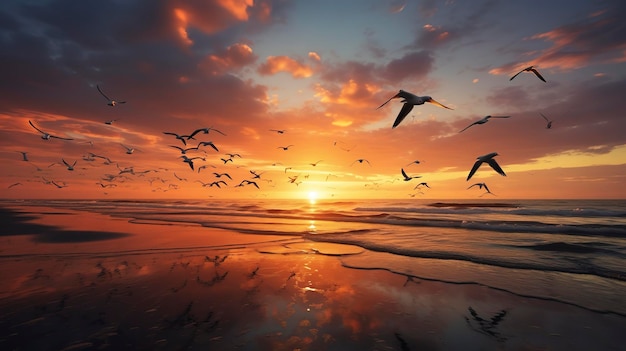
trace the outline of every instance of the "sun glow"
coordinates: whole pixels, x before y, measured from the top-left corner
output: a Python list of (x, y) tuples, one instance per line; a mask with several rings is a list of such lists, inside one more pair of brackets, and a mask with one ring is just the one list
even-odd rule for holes
[(315, 191), (309, 191), (308, 194), (309, 203), (311, 204), (315, 204), (318, 198), (318, 193)]

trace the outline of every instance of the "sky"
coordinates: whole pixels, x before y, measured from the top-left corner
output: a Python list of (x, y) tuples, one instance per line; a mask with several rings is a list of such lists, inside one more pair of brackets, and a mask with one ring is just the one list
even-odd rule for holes
[[(2, 0), (0, 14), (0, 198), (108, 199), (255, 198), (336, 199), (374, 198), (397, 199), (626, 199), (626, 3), (620, 0), (598, 1), (554, 1), (354, 0), (337, 1), (239, 0), (126, 0), (93, 2), (66, 0)], [(403, 105), (400, 98), (378, 107), (401, 90), (431, 98), (451, 109), (428, 103), (416, 106), (396, 128), (391, 128)], [(492, 153), (507, 176), (500, 175), (485, 162), (469, 180), (465, 179), (479, 156)], [(487, 115), (511, 117), (494, 119), (458, 132)], [(532, 64), (545, 79), (545, 83), (531, 72), (516, 73)], [(184, 142), (165, 132), (186, 135), (207, 127)], [(69, 139), (41, 139), (42, 132)], [(478, 187), (477, 183), (487, 184), (491, 194)], [(109, 99), (126, 102), (109, 106)], [(192, 158), (193, 168), (181, 156)], [(414, 179), (405, 181), (401, 170)]]

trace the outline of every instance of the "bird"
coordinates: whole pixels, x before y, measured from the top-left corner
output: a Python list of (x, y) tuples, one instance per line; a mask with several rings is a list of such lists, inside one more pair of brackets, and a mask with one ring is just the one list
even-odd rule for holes
[(54, 138), (64, 140), (74, 140), (70, 138), (66, 138), (55, 136), (43, 131), (35, 126), (32, 122), (32, 121), (29, 120), (29, 124), (35, 129), (42, 134), (41, 138), (45, 140), (50, 140), (50, 138)]
[(362, 164), (363, 162), (367, 162), (367, 164), (371, 166), (371, 163), (366, 159), (358, 159), (354, 161), (353, 161), (351, 165), (351, 167), (354, 163), (358, 162)]
[(469, 189), (475, 186), (478, 186), (480, 190), (481, 189), (483, 188), (487, 191), (485, 192), (488, 193), (493, 194), (489, 189), (486, 184), (487, 183), (476, 183), (467, 188), (468, 189)]
[(182, 148), (178, 146), (170, 145), (169, 145), (170, 147), (175, 148), (179, 150), (180, 150), (181, 154), (185, 155), (188, 151), (193, 150), (199, 150), (199, 148), (198, 147), (186, 148)]
[(407, 166), (414, 164), (420, 164), (420, 161), (419, 160), (415, 160), (406, 165)]
[(402, 180), (406, 181), (410, 181), (412, 179), (421, 178), (421, 176), (408, 176), (404, 170), (402, 167), (401, 172), (404, 179)]
[(264, 173), (257, 173), (256, 171), (250, 170), (248, 171), (253, 175), (253, 179), (260, 179), (262, 174)]
[(377, 108), (378, 109), (382, 107), (390, 101), (395, 98), (402, 98), (402, 101), (404, 104), (395, 121), (392, 127), (393, 128), (397, 127), (405, 118), (411, 111), (415, 105), (421, 105), (428, 102), (441, 107), (452, 110), (452, 109), (436, 101), (430, 96), (417, 96), (413, 94), (403, 90), (399, 90), (399, 92)]
[(57, 183), (53, 180), (54, 181), (49, 182), (58, 188), (60, 189), (61, 188), (67, 187), (67, 185), (65, 184), (61, 185)]
[(193, 139), (194, 136), (199, 133), (202, 132), (205, 134), (209, 134), (210, 131), (214, 131), (225, 136), (226, 136), (226, 134), (212, 127), (207, 127), (209, 128), (201, 128), (197, 129), (192, 133), (191, 134), (188, 139)]
[(241, 158), (242, 156), (238, 153), (226, 153), (225, 155), (229, 156), (229, 158), (233, 158), (237, 157)]
[(279, 130), (275, 129), (271, 129), (269, 130), (275, 132), (279, 134), (283, 134), (287, 131), (285, 130)]
[(21, 185), (23, 184), (19, 182), (15, 182), (17, 183), (14, 183), (8, 186), (7, 188), (9, 189), (16, 186)]
[(310, 165), (315, 167), (316, 165), (323, 161), (321, 160), (319, 160), (313, 163), (310, 163)]
[(183, 162), (188, 163), (191, 169), (194, 170), (194, 167), (193, 160), (197, 159), (201, 159), (205, 160), (201, 157), (194, 157), (190, 158), (185, 155), (182, 155), (181, 158), (183, 158)]
[(173, 173), (175, 177), (176, 178), (180, 181), (187, 181), (187, 178), (185, 178), (178, 176), (175, 172)]
[(227, 164), (229, 162), (234, 162), (232, 158), (226, 158), (228, 159), (220, 158), (220, 160), (221, 160), (225, 163), (223, 164)]
[(201, 146), (211, 146), (215, 151), (219, 152), (218, 148), (215, 146), (213, 142), (209, 141), (201, 141), (203, 142), (199, 142), (196, 148), (199, 148)]
[(126, 150), (126, 154), (133, 154), (136, 149), (131, 147), (126, 146), (122, 144), (119, 145), (123, 146)]
[(423, 182), (418, 184), (414, 187), (413, 191), (414, 190), (418, 189), (423, 186), (429, 188), (431, 187), (425, 182)]
[(66, 166), (69, 171), (73, 171), (74, 169), (75, 164), (76, 166), (77, 161), (73, 161), (75, 162), (71, 165), (68, 163), (63, 159), (62, 160), (63, 164)]
[(221, 180), (218, 181), (210, 182), (209, 187), (218, 186), (216, 187), (221, 188), (220, 184), (224, 184), (226, 186), (228, 185), (225, 181)]
[(530, 66), (528, 67), (523, 69), (514, 75), (510, 78), (510, 82), (512, 80), (518, 75), (523, 72), (531, 72), (535, 74), (538, 78), (544, 82), (546, 82), (546, 81), (542, 76), (534, 67), (535, 66)]
[(190, 139), (189, 138), (189, 135), (180, 135), (176, 133), (170, 132), (163, 132), (163, 134), (175, 136), (174, 137), (179, 140), (186, 146), (187, 144), (186, 140)]
[(292, 146), (295, 146), (293, 145), (289, 145), (287, 146), (280, 146), (276, 148), (281, 149), (282, 149), (286, 151)]
[(460, 131), (458, 132), (460, 133), (464, 131), (474, 125), (483, 124), (487, 123), (491, 118), (509, 118), (512, 116), (497, 116), (487, 115), (481, 119), (472, 123)]
[(476, 158), (477, 160), (470, 171), (466, 180), (467, 181), (472, 177), (477, 170), (482, 164), (482, 163), (486, 162), (498, 173), (503, 176), (507, 176), (505, 173), (493, 157), (498, 156), (498, 152), (493, 152)]
[(105, 94), (103, 92), (100, 88), (98, 84), (97, 87), (97, 89), (103, 97), (105, 97), (108, 101), (107, 105), (108, 105), (112, 107), (116, 106), (118, 104), (123, 104), (127, 102), (125, 101), (117, 101), (110, 98)]
[(245, 185), (253, 185), (258, 189), (260, 189), (258, 185), (255, 181), (245, 180), (245, 179), (241, 181), (239, 185), (237, 185), (237, 187), (241, 187)]
[(117, 122), (117, 119), (114, 119), (110, 120), (103, 122), (108, 125), (112, 125), (116, 120)]
[(21, 153), (22, 155), (22, 161), (29, 161), (27, 156), (28, 152), (20, 151), (15, 151)]
[(547, 122), (546, 129), (551, 129), (553, 121), (550, 120), (544, 115), (540, 112), (540, 114)]
[(215, 172), (213, 173), (216, 178), (220, 178), (220, 177), (224, 176), (232, 180), (232, 177), (227, 173), (219, 173)]

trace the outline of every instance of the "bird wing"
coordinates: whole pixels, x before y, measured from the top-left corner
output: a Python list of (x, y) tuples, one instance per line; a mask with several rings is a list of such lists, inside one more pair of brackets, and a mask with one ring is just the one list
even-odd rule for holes
[(401, 172), (402, 174), (405, 179), (409, 178), (407, 174), (406, 173), (402, 167)]
[(489, 189), (485, 183), (483, 183), (481, 187), (484, 187), (487, 192), (490, 193), (491, 193)]
[(43, 134), (47, 134), (38, 128), (29, 120), (29, 124), (35, 129), (41, 133)]
[(60, 137), (52, 135), (49, 136), (52, 138), (54, 138), (64, 140), (73, 140), (72, 138), (68, 138)]
[[(104, 96), (108, 101), (112, 101), (111, 100), (107, 95), (103, 93), (101, 89), (100, 90), (99, 85), (97, 85), (97, 89), (103, 97)], [(118, 103), (122, 103), (124, 102), (120, 102)]]
[(63, 158), (62, 161), (67, 167), (71, 167), (70, 166)]
[(209, 128), (209, 129), (225, 136), (226, 136), (226, 134), (218, 130), (213, 128)]
[(482, 186), (480, 183), (476, 183), (472, 185), (467, 188), (468, 189), (469, 189), (475, 186), (479, 186), (480, 189)]
[(402, 108), (395, 121), (392, 127), (393, 128), (397, 127), (405, 118), (413, 108), (415, 106), (414, 105), (407, 103), (405, 103)]
[(378, 109), (382, 107), (392, 100), (393, 99), (399, 97), (399, 94), (400, 93), (396, 94), (390, 98), (377, 108)]
[(506, 176), (505, 172), (504, 172), (495, 159), (491, 158), (493, 159), (488, 160), (487, 162), (495, 171), (504, 176)]
[(490, 118), (509, 118), (512, 116), (490, 116)]
[(548, 122), (550, 122), (548, 118), (542, 113), (540, 111), (540, 115)]
[(170, 147), (179, 149), (181, 152), (186, 152), (187, 149), (184, 149), (178, 146), (170, 145), (169, 145)]
[(476, 161), (473, 166), (469, 173), (467, 178), (466, 181), (468, 181), (474, 174), (480, 166), (482, 163), (482, 161)]
[(510, 78), (510, 82), (512, 80), (517, 76), (525, 70), (521, 70), (523, 71), (520, 71), (514, 75)]
[(478, 122), (474, 122), (472, 123), (460, 131), (458, 132), (460, 133), (466, 130), (472, 126), (476, 124), (478, 124)]
[(530, 70), (540, 79), (544, 82), (546, 82), (546, 81), (542, 76), (537, 70), (533, 68), (533, 69)]

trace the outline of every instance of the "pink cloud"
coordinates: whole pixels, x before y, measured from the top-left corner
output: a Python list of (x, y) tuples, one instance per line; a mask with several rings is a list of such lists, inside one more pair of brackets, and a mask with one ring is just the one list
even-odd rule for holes
[(258, 72), (263, 75), (273, 75), (282, 72), (288, 73), (295, 78), (306, 78), (313, 75), (313, 69), (309, 66), (287, 56), (269, 56), (263, 64), (258, 68)]
[(238, 69), (247, 65), (254, 63), (258, 57), (254, 53), (251, 47), (245, 44), (240, 43), (236, 43), (215, 54), (210, 55), (199, 65), (202, 69), (212, 74), (219, 74), (234, 69)]

